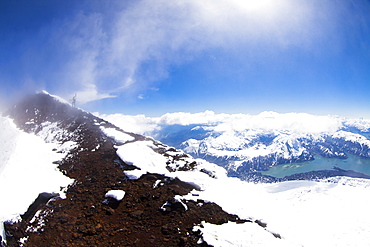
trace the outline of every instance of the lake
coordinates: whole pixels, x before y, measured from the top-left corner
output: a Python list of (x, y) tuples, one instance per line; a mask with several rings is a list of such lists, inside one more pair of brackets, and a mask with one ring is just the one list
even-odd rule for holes
[(306, 162), (286, 164), (275, 166), (266, 171), (260, 172), (264, 175), (275, 176), (273, 177), (281, 178), (298, 173), (302, 173), (307, 172), (321, 170), (332, 170), (334, 166), (338, 167), (345, 170), (352, 170), (370, 175), (370, 159), (365, 159), (352, 155), (348, 155), (348, 158), (346, 159), (325, 158), (319, 155), (314, 155), (315, 160)]

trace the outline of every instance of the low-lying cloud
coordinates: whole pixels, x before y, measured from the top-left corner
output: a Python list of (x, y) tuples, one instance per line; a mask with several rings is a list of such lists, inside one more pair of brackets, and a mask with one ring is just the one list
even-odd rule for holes
[(326, 133), (333, 133), (347, 126), (355, 127), (364, 131), (369, 131), (370, 127), (370, 120), (358, 119), (349, 119), (337, 116), (321, 116), (304, 113), (286, 113), (282, 114), (274, 112), (263, 112), (257, 115), (241, 114), (217, 114), (212, 111), (207, 111), (198, 113), (188, 113), (184, 112), (170, 113), (165, 114), (159, 117), (147, 117), (144, 115), (137, 115), (133, 116), (120, 114), (95, 114), (112, 123), (126, 131), (140, 134), (153, 136), (162, 126), (177, 125), (197, 125), (210, 130), (221, 133), (226, 132), (241, 132), (246, 130), (257, 131), (261, 131), (270, 133), (276, 132), (299, 133), (311, 134)]

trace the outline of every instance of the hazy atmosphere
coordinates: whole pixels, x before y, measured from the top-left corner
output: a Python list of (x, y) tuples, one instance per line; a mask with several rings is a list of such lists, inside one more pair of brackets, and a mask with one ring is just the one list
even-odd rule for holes
[(370, 0), (0, 0), (0, 199), (0, 246), (203, 246), (226, 247), (242, 246), (265, 247), (369, 246), (370, 236)]
[(335, 115), (370, 118), (368, 108), (370, 104), (370, 2), (363, 0), (344, 1), (338, 0), (258, 0), (149, 1), (11, 1), (0, 0), (0, 54), (0, 94), (3, 101), (9, 101), (23, 94), (43, 90), (70, 99), (77, 93), (77, 106), (87, 110), (102, 113), (144, 114), (148, 116), (157, 116), (170, 112), (200, 112), (211, 110), (217, 113), (238, 113), (257, 114), (263, 111), (290, 112), (303, 112), (321, 115)]

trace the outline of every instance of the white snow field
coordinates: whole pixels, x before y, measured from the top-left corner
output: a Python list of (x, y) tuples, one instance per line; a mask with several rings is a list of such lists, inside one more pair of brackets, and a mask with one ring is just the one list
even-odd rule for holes
[[(184, 157), (183, 153), (150, 140), (134, 141), (129, 135), (122, 135), (119, 131), (103, 128), (104, 133), (117, 139), (117, 154), (127, 163), (134, 165), (141, 169), (124, 172), (133, 180), (148, 172), (163, 174), (193, 184), (197, 189), (182, 197), (177, 196), (175, 199), (180, 201), (201, 199), (207, 202), (214, 202), (221, 206), (226, 212), (238, 215), (241, 219), (258, 220), (266, 224), (266, 229), (255, 223), (238, 224), (231, 222), (221, 225), (205, 223), (194, 227), (194, 231), (198, 230), (202, 231), (204, 240), (215, 246), (302, 246), (306, 247), (329, 246), (370, 246), (370, 215), (368, 211), (370, 207), (370, 180), (353, 178), (339, 177), (317, 181), (293, 181), (267, 184), (263, 183), (250, 183), (226, 176), (226, 172), (223, 168), (196, 158), (197, 165), (192, 171), (180, 171), (178, 170), (195, 160), (190, 157)], [(74, 181), (61, 174), (52, 162), (62, 159), (70, 149), (77, 146), (73, 142), (62, 145), (57, 143), (45, 143), (51, 136), (37, 136), (20, 131), (9, 118), (0, 117), (0, 197), (2, 201), (0, 205), (0, 233), (4, 236), (2, 221), (19, 219), (19, 215), (24, 213), (40, 192), (54, 192), (63, 194), (63, 189)], [(334, 118), (326, 130), (337, 132), (340, 125)], [(168, 115), (160, 120), (174, 122), (175, 115)], [(203, 122), (213, 122), (207, 118), (214, 115), (209, 112), (203, 116)], [(368, 129), (368, 122), (354, 122)], [(165, 147), (164, 154), (159, 154), (154, 150)], [(162, 181), (154, 181), (153, 188), (160, 186)], [(319, 125), (314, 128), (319, 134), (323, 131)], [(274, 237), (273, 233), (281, 235), (281, 239)], [(65, 153), (53, 152), (54, 148)], [(228, 128), (228, 124), (216, 126)], [(149, 128), (156, 128), (158, 122)], [(50, 125), (54, 130), (58, 133), (58, 129)], [(261, 117), (266, 120), (266, 114)], [(219, 118), (230, 117), (225, 115)]]
[[(369, 246), (370, 238), (368, 232), (370, 228), (370, 216), (368, 212), (370, 201), (369, 195), (370, 191), (370, 181), (366, 180), (349, 178), (337, 178), (318, 182), (308, 181), (294, 181), (271, 184), (257, 184), (242, 182), (231, 179), (223, 179), (222, 181), (210, 180), (205, 190), (198, 193), (200, 198), (218, 203), (225, 211), (238, 215), (242, 218), (258, 219), (267, 224), (266, 230), (279, 234), (287, 243), (282, 244), (285, 246)], [(236, 231), (243, 232), (245, 227), (242, 223), (233, 227), (221, 226), (211, 226), (207, 224), (204, 229), (205, 239), (208, 243), (216, 246), (272, 246), (260, 244), (262, 240), (256, 235), (245, 237), (251, 244), (243, 244), (244, 235), (233, 238), (229, 236), (234, 236)], [(216, 239), (222, 239), (226, 243), (230, 241), (229, 245), (217, 243)], [(189, 194), (186, 199), (195, 198)], [(229, 231), (230, 235), (224, 232)]]
[(65, 145), (61, 146), (57, 144), (49, 143), (45, 143), (44, 138), (31, 134), (26, 133), (16, 128), (15, 124), (8, 118), (4, 117), (0, 117), (0, 148), (1, 152), (0, 159), (0, 196), (1, 200), (0, 207), (0, 234), (4, 239), (3, 221), (16, 221), (20, 219), (20, 215), (26, 212), (31, 203), (37, 198), (38, 194), (43, 192), (58, 193), (63, 197), (64, 196), (63, 189), (74, 181), (65, 176), (57, 169), (57, 165), (52, 162), (61, 160), (67, 153), (58, 153), (51, 150), (55, 149), (63, 151), (69, 150)]
[[(243, 219), (259, 220), (268, 225), (265, 229), (254, 223), (235, 224), (231, 222), (221, 225), (203, 224), (194, 228), (202, 230), (204, 240), (215, 246), (303, 246), (307, 247), (328, 246), (369, 246), (370, 240), (370, 215), (368, 211), (370, 207), (370, 180), (362, 179), (339, 177), (317, 181), (292, 181), (270, 184), (245, 182), (235, 178), (227, 177), (224, 169), (208, 162), (197, 160), (200, 165), (193, 171), (176, 171), (170, 172), (166, 167), (169, 158), (153, 151), (153, 141), (139, 141), (125, 144), (118, 146), (117, 154), (125, 161), (142, 169), (126, 172), (131, 178), (135, 179), (148, 172), (160, 173), (172, 177), (177, 177), (182, 180), (197, 185), (199, 190), (193, 191), (181, 199), (186, 200), (203, 200), (216, 203), (229, 213), (236, 214)], [(272, 233), (279, 234), (281, 239), (274, 237)], [(210, 176), (200, 170), (205, 169)], [(157, 187), (158, 180), (152, 187)]]

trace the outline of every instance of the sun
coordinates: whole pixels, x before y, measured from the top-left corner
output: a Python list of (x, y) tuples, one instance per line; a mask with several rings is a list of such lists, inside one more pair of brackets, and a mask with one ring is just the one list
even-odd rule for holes
[(280, 1), (268, 0), (230, 0), (230, 4), (231, 4), (240, 9), (241, 11), (246, 12), (254, 13), (259, 12), (261, 13), (275, 9)]

